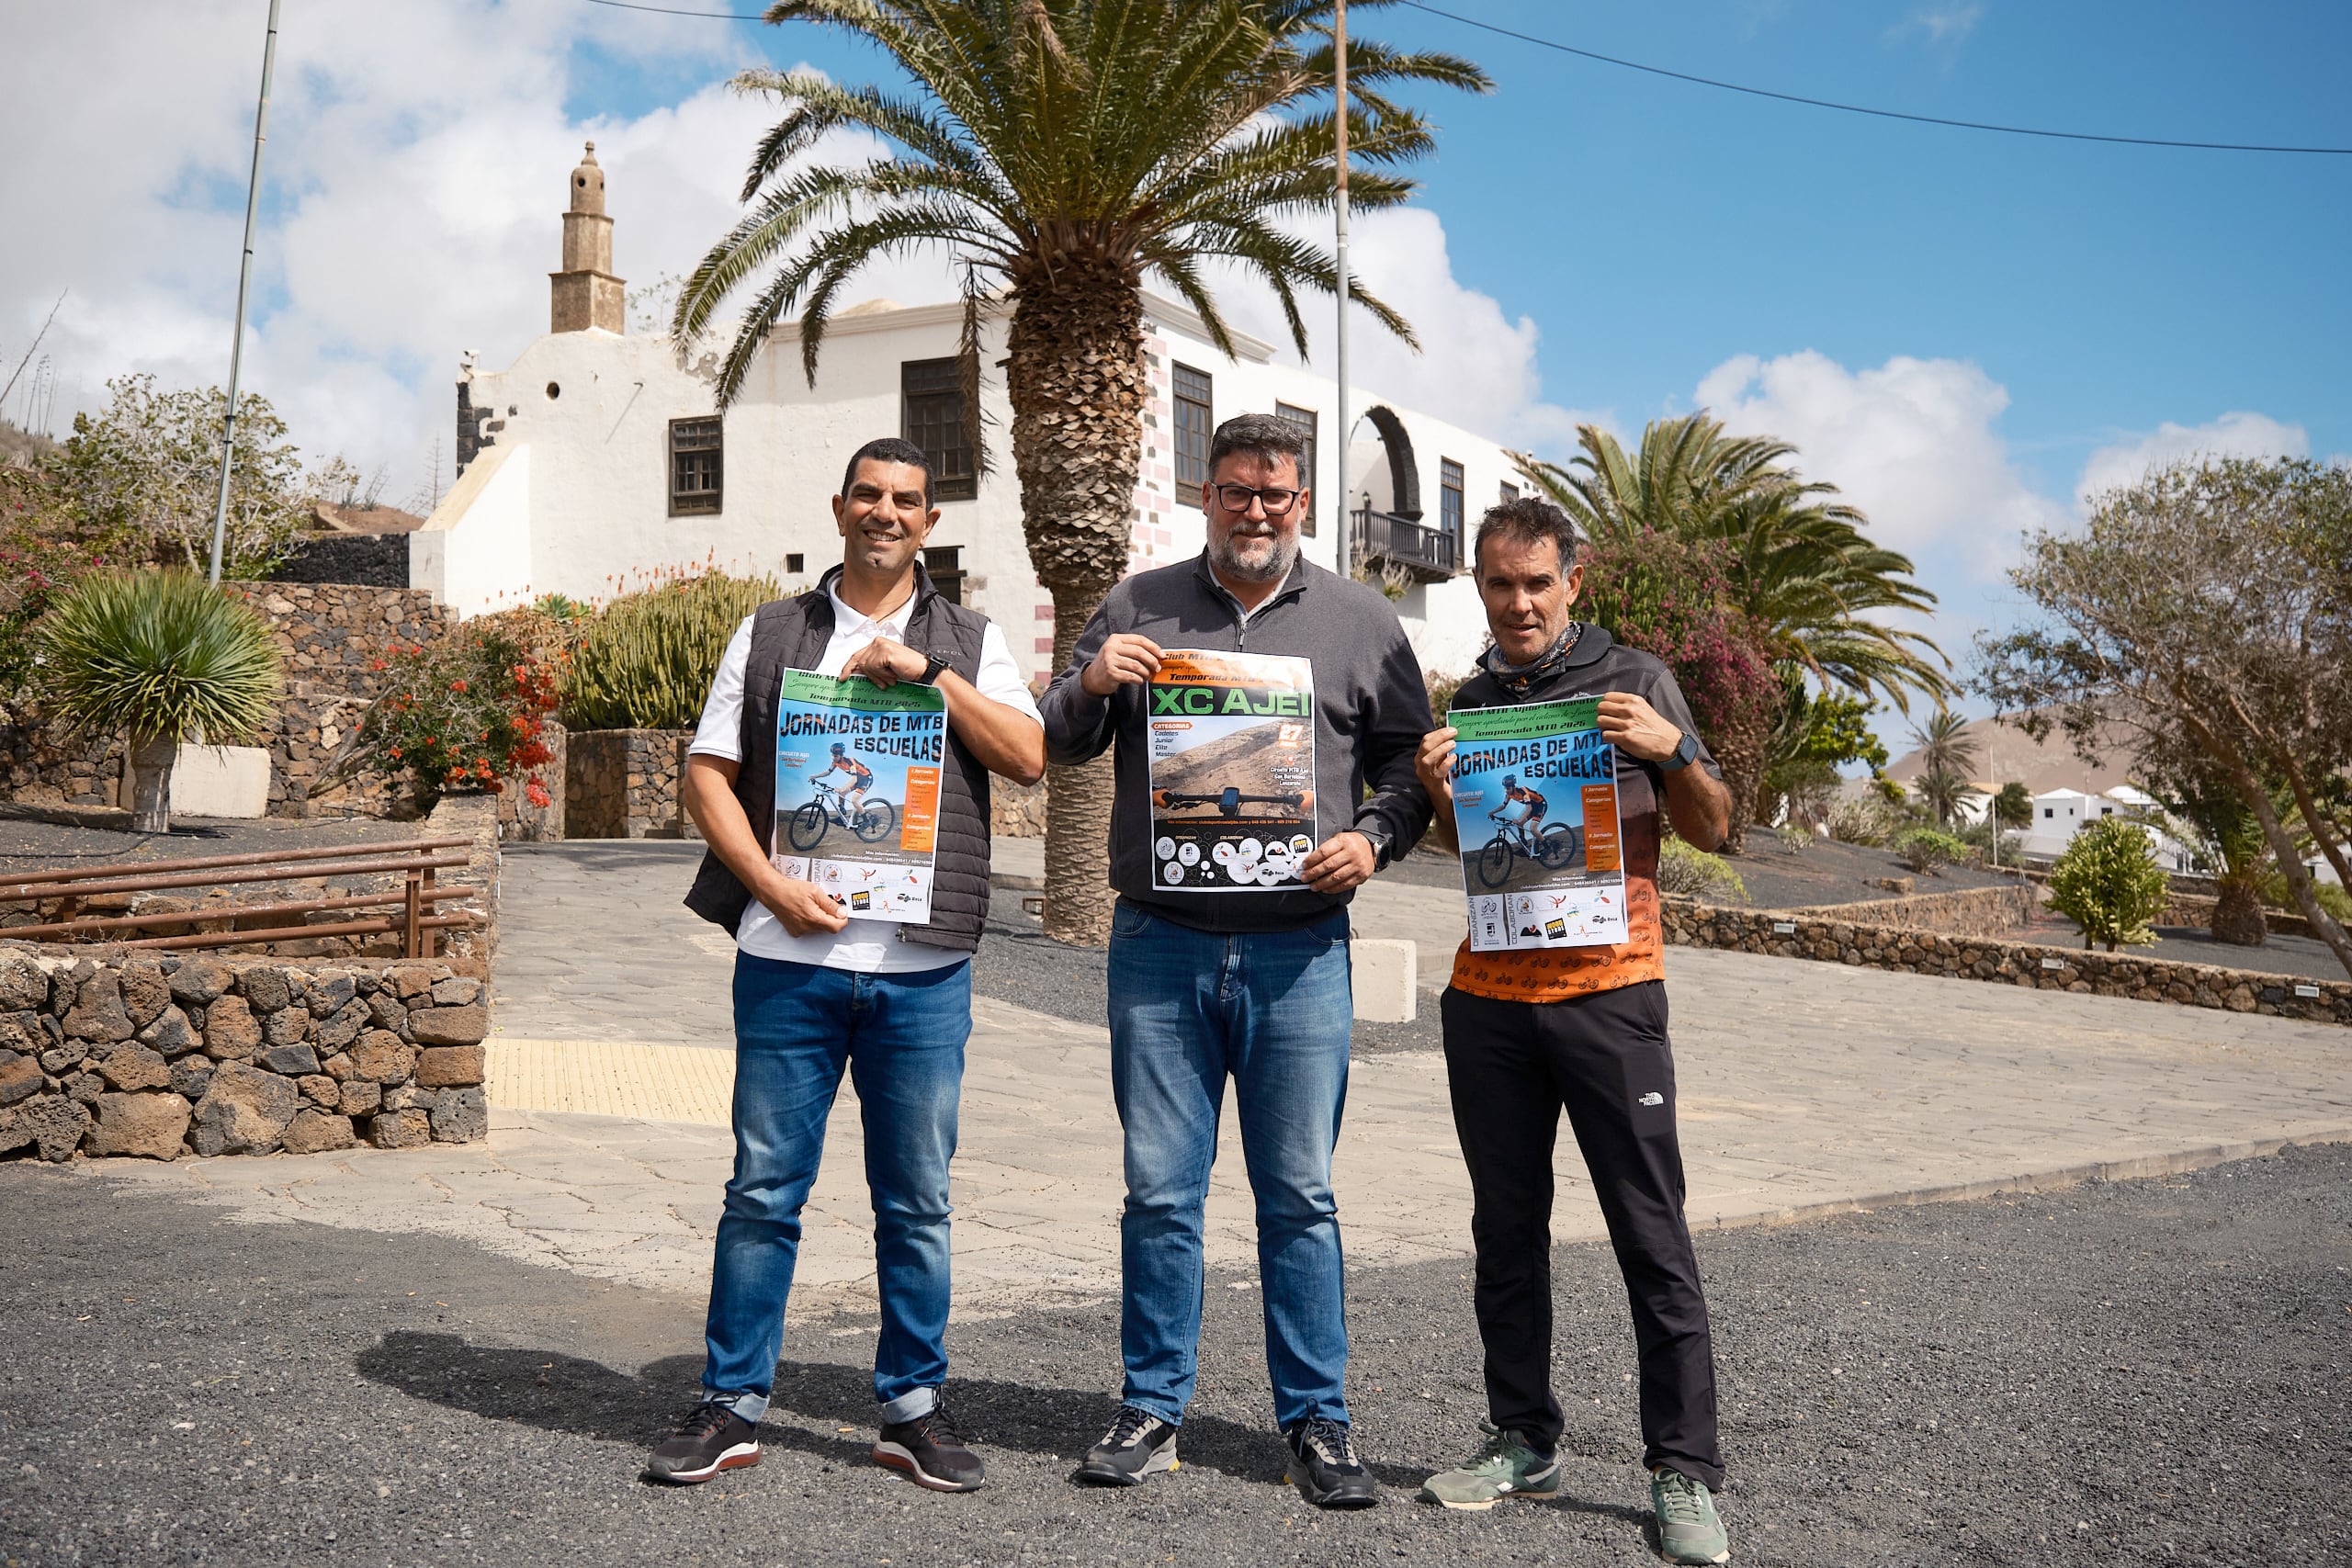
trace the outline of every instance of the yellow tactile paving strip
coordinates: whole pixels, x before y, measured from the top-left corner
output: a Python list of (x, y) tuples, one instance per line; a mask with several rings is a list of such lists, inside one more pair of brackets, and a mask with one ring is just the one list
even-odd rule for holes
[(487, 1045), (487, 1090), (491, 1104), (508, 1109), (582, 1113), (729, 1127), (735, 1058), (731, 1052), (694, 1046), (552, 1039), (493, 1038)]

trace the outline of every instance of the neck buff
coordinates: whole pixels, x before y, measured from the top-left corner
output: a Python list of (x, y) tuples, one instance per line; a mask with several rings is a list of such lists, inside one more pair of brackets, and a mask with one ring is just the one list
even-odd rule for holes
[(1564, 669), (1568, 655), (1581, 637), (1582, 623), (1573, 621), (1545, 651), (1525, 666), (1512, 666), (1503, 657), (1499, 646), (1490, 646), (1482, 656), (1482, 668), (1498, 682), (1516, 694), (1524, 694), (1537, 681), (1547, 678)]

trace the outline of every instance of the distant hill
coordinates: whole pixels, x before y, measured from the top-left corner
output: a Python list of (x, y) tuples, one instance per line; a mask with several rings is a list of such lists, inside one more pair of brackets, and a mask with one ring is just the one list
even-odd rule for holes
[[(2029, 793), (2037, 795), (2056, 788), (2075, 788), (2097, 795), (2131, 781), (2127, 750), (2120, 743), (2107, 750), (2107, 757), (2095, 766), (2077, 756), (2064, 731), (2054, 729), (2047, 740), (2039, 742), (2013, 724), (1980, 718), (1968, 724), (1962, 732), (1978, 745), (1979, 758), (1971, 781), (1993, 790), (2016, 780), (2023, 782)], [(1915, 749), (1894, 761), (1885, 771), (1890, 778), (1908, 787), (1923, 771), (1919, 752)]]

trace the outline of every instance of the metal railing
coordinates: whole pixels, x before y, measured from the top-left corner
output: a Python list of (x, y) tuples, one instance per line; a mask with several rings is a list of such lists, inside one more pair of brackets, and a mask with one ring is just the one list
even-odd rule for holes
[(1458, 568), (1456, 542), (1451, 535), (1392, 514), (1375, 512), (1367, 505), (1353, 511), (1353, 547), (1357, 557), (1368, 564), (1394, 563), (1422, 581), (1441, 581), (1453, 576)]
[[(0, 929), (0, 940), (111, 941), (117, 931), (356, 910), (383, 909), (381, 914), (321, 923), (298, 923), (122, 940), (123, 947), (187, 949), (329, 937), (399, 934), (404, 958), (433, 957), (440, 930), (473, 926), (481, 917), (469, 908), (442, 911), (441, 904), (470, 897), (472, 887), (435, 886), (435, 871), (469, 864), (471, 838), (446, 837), (161, 861), (100, 870), (56, 870), (0, 876), (0, 905), (58, 901), (48, 920)], [(371, 892), (250, 905), (228, 904), (110, 916), (76, 915), (81, 903), (95, 897), (342, 876), (398, 875), (401, 884)]]

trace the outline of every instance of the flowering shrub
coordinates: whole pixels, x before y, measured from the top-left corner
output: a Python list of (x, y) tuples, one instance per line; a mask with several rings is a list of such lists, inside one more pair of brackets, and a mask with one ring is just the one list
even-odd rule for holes
[(1733, 799), (1726, 852), (1736, 852), (1756, 808), (1770, 728), (1788, 699), (1757, 629), (1738, 607), (1728, 580), (1728, 552), (1720, 547), (1647, 534), (1595, 542), (1587, 550), (1583, 616), (1608, 628), (1619, 642), (1656, 656), (1672, 671), (1710, 750), (1723, 768)]
[(87, 573), (122, 563), (118, 540), (95, 536), (74, 528), (50, 484), (26, 470), (0, 464), (0, 704), (15, 704), (26, 694), (33, 671), (35, 646), (30, 628)]
[[(507, 629), (475, 622), (433, 646), (397, 646), (372, 666), (386, 676), (382, 693), (363, 719), (358, 745), (364, 757), (383, 773), (412, 773), (427, 795), (453, 793), (499, 793), (509, 780), (550, 759), (542, 737), (544, 725), (560, 702), (560, 659), (538, 652)], [(547, 791), (530, 779), (525, 792), (535, 807), (548, 804)]]

